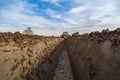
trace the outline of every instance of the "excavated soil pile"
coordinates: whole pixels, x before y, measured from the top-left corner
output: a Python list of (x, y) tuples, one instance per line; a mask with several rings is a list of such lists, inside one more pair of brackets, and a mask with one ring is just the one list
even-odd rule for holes
[(57, 61), (58, 63), (60, 53), (63, 46), (62, 43), (62, 39), (57, 37), (46, 37), (34, 35), (32, 36), (27, 35), (23, 35), (19, 33), (0, 33), (0, 80), (52, 80), (53, 75), (55, 70), (56, 65), (57, 67)]
[(18, 32), (13, 33), (7, 32), (1, 33), (0, 31), (0, 44), (1, 48), (2, 46), (13, 45), (11, 46), (16, 46), (20, 47), (18, 46), (22, 47), (27, 46), (34, 45), (40, 41), (47, 38), (51, 38), (52, 39), (57, 37), (49, 37), (45, 36), (33, 35), (27, 35), (21, 34)]
[(117, 29), (113, 31), (105, 30), (104, 30), (101, 32), (93, 32), (89, 34), (86, 34), (73, 36), (69, 39), (66, 42), (68, 52), (70, 53), (72, 65), (73, 73), (76, 78), (76, 80), (120, 80), (120, 28)]

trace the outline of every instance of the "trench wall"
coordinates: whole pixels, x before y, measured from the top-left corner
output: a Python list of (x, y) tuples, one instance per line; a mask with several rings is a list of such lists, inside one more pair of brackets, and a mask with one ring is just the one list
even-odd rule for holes
[[(64, 41), (60, 38), (44, 38), (46, 39), (41, 39), (37, 41), (36, 42), (34, 45), (29, 45), (29, 43), (25, 46), (23, 47), (21, 43), (21, 45), (22, 47), (16, 45), (12, 45), (8, 44), (4, 46), (0, 46), (0, 80), (52, 80), (52, 77), (54, 73), (54, 70), (57, 64), (62, 47), (62, 41)], [(30, 41), (34, 42), (34, 40), (32, 40)], [(29, 39), (31, 39), (30, 37)]]
[[(85, 36), (83, 36), (73, 37), (67, 40), (66, 43), (67, 46), (66, 46), (70, 57), (71, 63), (72, 68), (74, 77), (75, 80), (120, 80), (120, 50), (120, 46), (119, 44), (115, 44), (117, 40), (114, 43), (114, 39), (113, 41), (109, 38), (115, 38), (112, 36), (110, 37), (110, 35), (103, 40), (100, 39), (104, 39), (99, 37), (101, 35), (97, 35), (98, 41), (96, 38), (90, 39), (89, 35)], [(100, 40), (102, 41), (99, 41)]]

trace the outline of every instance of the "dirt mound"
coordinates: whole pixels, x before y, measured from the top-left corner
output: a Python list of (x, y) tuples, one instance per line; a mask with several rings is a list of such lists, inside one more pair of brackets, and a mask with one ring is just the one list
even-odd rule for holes
[(83, 80), (115, 80), (120, 80), (120, 48), (120, 28), (119, 28), (113, 31), (109, 31), (108, 29), (104, 30), (101, 32), (92, 32), (89, 34), (85, 34), (77, 36), (77, 37), (75, 36), (67, 40), (67, 47), (70, 53), (71, 52), (75, 58), (77, 63), (76, 65), (78, 66), (79, 70), (79, 77)]
[(46, 36), (32, 35), (28, 35), (22, 34), (19, 32), (12, 33), (8, 32), (3, 32), (5, 33), (0, 33), (0, 46), (5, 46), (9, 45), (18, 46), (23, 46), (34, 45), (38, 43), (40, 41), (44, 39), (48, 39), (46, 38), (54, 39), (59, 37), (53, 37), (55, 36), (49, 37), (51, 36)]

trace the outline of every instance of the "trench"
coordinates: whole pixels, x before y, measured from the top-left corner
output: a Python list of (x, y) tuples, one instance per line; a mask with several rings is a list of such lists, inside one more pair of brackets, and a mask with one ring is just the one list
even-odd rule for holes
[(57, 68), (56, 66), (55, 74), (53, 78), (53, 80), (73, 80), (72, 68), (71, 67), (70, 62), (67, 51), (65, 50), (67, 49), (64, 49), (61, 54), (60, 57), (58, 64)]
[(69, 46), (66, 40), (65, 42), (65, 46), (68, 53), (69, 58), (71, 67), (72, 68), (73, 80), (85, 80), (81, 78), (83, 77), (80, 76), (81, 72), (80, 74), (80, 68), (77, 57), (75, 57), (74, 53), (70, 51), (72, 50), (69, 49)]
[[(56, 46), (54, 44), (50, 44), (49, 47), (44, 48), (42, 49), (41, 47), (42, 43), (40, 43), (33, 47), (29, 48), (27, 48), (27, 47), (22, 50), (18, 48), (15, 49), (19, 49), (13, 52), (15, 53), (11, 53), (12, 49), (4, 56), (10, 57), (10, 56), (6, 56), (9, 54), (11, 55), (11, 57), (11, 58), (6, 59), (6, 62), (3, 62), (2, 61), (4, 61), (4, 59), (2, 56), (0, 60), (2, 60), (1, 62), (2, 66), (2, 68), (0, 65), (0, 80), (8, 80), (6, 79), (13, 80), (80, 80), (79, 73), (80, 72), (76, 57), (74, 55), (69, 48), (66, 40), (65, 40), (61, 42)], [(8, 63), (10, 62), (14, 64), (11, 64), (7, 67), (6, 65), (10, 64)], [(51, 49), (51, 47), (55, 47), (56, 48)], [(40, 51), (40, 47), (42, 50), (44, 51)], [(48, 44), (45, 45), (48, 46)], [(12, 56), (15, 55), (17, 56)], [(5, 71), (6, 69), (6, 73)], [(9, 73), (8, 71), (9, 69)], [(2, 59), (3, 58), (3, 60)]]
[(82, 80), (80, 76), (80, 67), (78, 63), (78, 61), (74, 54), (73, 54), (69, 48), (66, 40), (65, 40), (50, 53), (51, 55), (45, 58), (43, 63), (39, 63), (37, 67), (30, 72), (29, 74), (25, 75), (25, 79), (28, 80)]
[(57, 68), (56, 66), (55, 74), (53, 78), (53, 80), (82, 80), (80, 76), (80, 68), (79, 70), (80, 67), (78, 63), (78, 61), (76, 57), (74, 55), (69, 48), (67, 42), (67, 40), (65, 40), (64, 43), (64, 48), (62, 50), (58, 64)]
[(65, 41), (64, 41), (51, 52), (50, 54), (53, 54), (45, 58), (43, 63), (38, 64), (38, 66), (29, 73), (30, 74), (25, 75), (25, 79), (28, 80), (83, 80), (85, 79), (81, 79), (80, 74), (80, 67), (78, 63), (78, 61), (74, 54), (71, 51), (68, 46), (70, 46), (67, 43), (66, 39)]
[(120, 29), (116, 29), (115, 31), (110, 31), (94, 32), (91, 33), (78, 36), (74, 36), (68, 39), (63, 41), (63, 39), (54, 37), (52, 37), (32, 36), (22, 35), (18, 33), (13, 34), (11, 33), (4, 33), (0, 34), (0, 80), (102, 80), (120, 80)]

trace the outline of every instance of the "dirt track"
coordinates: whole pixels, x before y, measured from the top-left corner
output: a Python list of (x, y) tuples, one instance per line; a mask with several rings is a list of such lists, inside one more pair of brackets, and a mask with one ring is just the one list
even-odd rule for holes
[(62, 52), (59, 60), (58, 65), (56, 69), (54, 79), (52, 80), (73, 80), (72, 70), (70, 64), (70, 62), (67, 51), (66, 50)]

